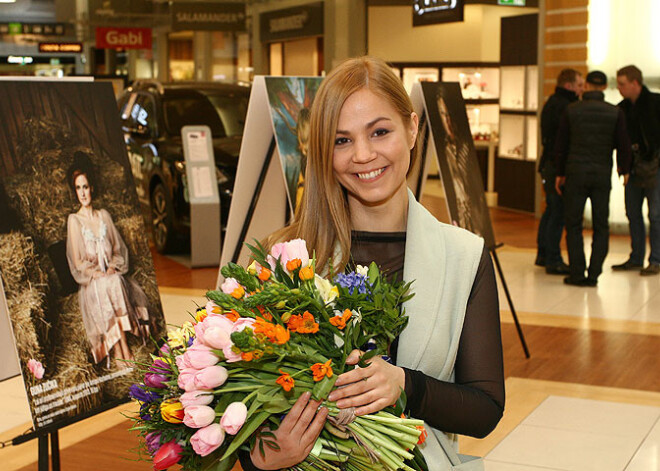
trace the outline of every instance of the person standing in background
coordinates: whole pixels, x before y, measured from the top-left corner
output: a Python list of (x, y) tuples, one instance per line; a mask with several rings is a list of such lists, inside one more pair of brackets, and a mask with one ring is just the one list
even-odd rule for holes
[[(602, 71), (592, 71), (586, 77), (586, 86), (581, 101), (570, 104), (562, 116), (556, 140), (556, 190), (564, 199), (570, 274), (563, 283), (579, 286), (596, 286), (609, 245), (609, 200), (611, 188), (612, 152), (617, 148), (617, 170), (624, 178), (624, 185), (627, 181), (631, 163), (630, 144), (626, 128), (625, 117), (621, 109), (604, 101), (604, 91), (607, 87), (607, 77)], [(593, 228), (592, 248), (587, 278), (585, 278), (586, 265), (582, 234), (584, 210), (587, 198), (591, 200)]]
[[(655, 173), (645, 178), (639, 165), (660, 159), (660, 94), (652, 93), (643, 84), (642, 71), (632, 64), (617, 71), (617, 87), (624, 100), (618, 104), (625, 114), (627, 126), (632, 146), (633, 162), (631, 177), (625, 187), (625, 205), (629, 226), (631, 241), (631, 254), (626, 262), (611, 267), (617, 271), (641, 269), (640, 274), (644, 276), (660, 274), (660, 186), (659, 182), (660, 174), (655, 166)], [(643, 268), (646, 249), (646, 233), (642, 211), (643, 202), (646, 197), (648, 205), (648, 216), (650, 224), (650, 253), (648, 266)]]
[(554, 94), (549, 97), (544, 106), (541, 115), (541, 134), (543, 149), (539, 165), (539, 171), (542, 177), (546, 200), (546, 207), (540, 222), (537, 239), (537, 255), (535, 265), (544, 266), (547, 274), (569, 274), (569, 268), (561, 258), (560, 244), (564, 226), (564, 210), (562, 198), (555, 189), (556, 172), (554, 154), (555, 142), (560, 119), (564, 111), (569, 104), (579, 99), (584, 82), (581, 74), (573, 69), (564, 69), (559, 74)]

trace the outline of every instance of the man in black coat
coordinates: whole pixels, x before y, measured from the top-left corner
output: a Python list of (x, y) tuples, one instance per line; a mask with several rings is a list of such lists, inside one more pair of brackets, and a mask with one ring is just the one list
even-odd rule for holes
[[(628, 260), (621, 264), (612, 266), (613, 270), (638, 270), (644, 276), (660, 274), (660, 172), (656, 171), (655, 177), (651, 175), (650, 180), (641, 178), (640, 170), (636, 168), (636, 162), (642, 160), (648, 161), (660, 158), (660, 95), (649, 91), (643, 84), (642, 72), (632, 64), (617, 71), (617, 87), (624, 100), (618, 104), (625, 114), (627, 126), (633, 151), (633, 163), (630, 179), (625, 188), (625, 203), (626, 213), (629, 223), (632, 250)], [(648, 267), (642, 269), (645, 257), (646, 245), (646, 234), (642, 209), (643, 202), (646, 197), (648, 203), (650, 230), (650, 244), (651, 250)]]
[(568, 267), (562, 260), (560, 248), (560, 244), (564, 226), (564, 211), (562, 197), (555, 191), (555, 179), (556, 175), (554, 154), (555, 140), (561, 117), (566, 107), (572, 102), (577, 101), (582, 91), (583, 79), (580, 73), (573, 69), (564, 69), (559, 74), (554, 94), (549, 97), (543, 108), (541, 115), (541, 134), (543, 149), (538, 169), (541, 174), (546, 198), (546, 207), (540, 222), (537, 239), (537, 252), (536, 265), (545, 266), (547, 274), (569, 274)]
[[(607, 76), (601, 71), (592, 71), (586, 77), (586, 86), (580, 102), (570, 104), (562, 116), (556, 140), (556, 191), (564, 196), (565, 215), (570, 271), (570, 275), (563, 280), (567, 284), (581, 286), (596, 286), (598, 277), (602, 272), (602, 266), (608, 251), (609, 239), (609, 202), (613, 161), (612, 152), (617, 148), (617, 170), (627, 183), (631, 162), (631, 148), (627, 133), (625, 116), (619, 108), (604, 101), (604, 91), (607, 87)], [(587, 278), (585, 274), (586, 265), (582, 232), (583, 213), (587, 198), (591, 200), (593, 229), (592, 248)]]

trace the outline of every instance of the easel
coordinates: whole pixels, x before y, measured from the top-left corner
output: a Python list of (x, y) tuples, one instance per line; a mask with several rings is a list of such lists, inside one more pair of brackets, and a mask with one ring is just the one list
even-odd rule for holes
[[(526, 358), (530, 358), (529, 350), (509, 291), (499, 259), (497, 255), (496, 249), (504, 245), (500, 243), (492, 247), (487, 247), (493, 259), (503, 288), (506, 296), (522, 347)], [(425, 176), (426, 163), (429, 146), (430, 128), (425, 108), (420, 117), (419, 125), (422, 135), (422, 144), (420, 168), (416, 181), (415, 196), (419, 199), (422, 192), (422, 187)]]

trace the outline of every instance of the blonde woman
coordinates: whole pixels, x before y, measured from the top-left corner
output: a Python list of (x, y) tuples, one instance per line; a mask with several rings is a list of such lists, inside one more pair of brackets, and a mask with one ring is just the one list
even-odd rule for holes
[[(270, 243), (298, 237), (303, 238), (317, 255), (319, 271), (341, 270), (350, 263), (365, 264), (375, 261), (392, 275), (412, 282), (415, 295), (405, 306), (410, 321), (406, 329), (390, 348), (391, 364), (381, 358), (372, 359), (368, 367), (355, 369), (340, 376), (329, 398), (341, 408), (353, 408), (357, 416), (375, 412), (395, 402), (402, 388), (406, 391), (410, 415), (424, 420), (436, 434), (460, 434), (483, 437), (492, 431), (502, 416), (504, 405), (503, 370), (497, 292), (491, 261), (482, 239), (463, 229), (440, 223), (416, 201), (405, 182), (416, 147), (418, 118), (401, 83), (385, 62), (375, 58), (363, 57), (343, 62), (325, 78), (312, 105), (305, 193), (293, 224), (272, 235)], [(244, 468), (279, 469), (296, 465), (308, 455), (327, 418), (327, 411), (303, 394), (275, 432), (280, 450), (266, 448), (263, 457), (256, 446), (250, 455), (251, 463), (243, 456)], [(431, 437), (423, 451), (432, 469), (444, 469), (441, 453)], [(357, 349), (351, 355), (349, 363), (357, 363), (360, 353)]]

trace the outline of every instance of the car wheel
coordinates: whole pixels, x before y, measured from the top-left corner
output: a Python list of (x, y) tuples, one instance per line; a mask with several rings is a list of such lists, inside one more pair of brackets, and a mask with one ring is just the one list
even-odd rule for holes
[(172, 251), (174, 243), (174, 237), (172, 207), (164, 187), (160, 182), (154, 188), (151, 194), (151, 199), (152, 233), (155, 246), (159, 253), (164, 254)]

